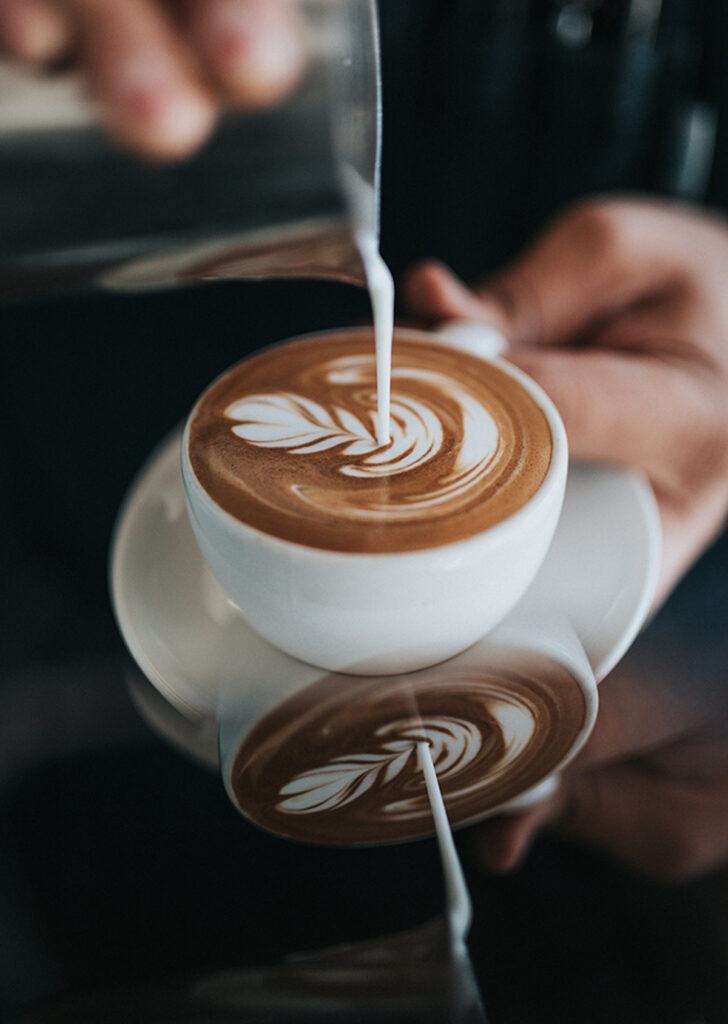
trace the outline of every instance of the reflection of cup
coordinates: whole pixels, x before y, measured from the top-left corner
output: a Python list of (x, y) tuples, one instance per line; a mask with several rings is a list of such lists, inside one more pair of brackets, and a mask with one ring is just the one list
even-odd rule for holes
[(566, 623), (510, 617), (487, 638), (445, 663), (416, 672), (388, 677), (317, 674), (268, 647), (261, 664), (268, 685), (230, 692), (222, 702), (219, 717), (220, 764), (225, 786), (234, 804), (257, 825), (291, 838), (322, 843), (361, 845), (409, 840), (432, 834), (433, 824), (425, 783), (417, 758), (417, 742), (428, 742), (451, 825), (474, 823), (496, 812), (521, 810), (544, 796), (555, 776), (586, 741), (593, 725), (598, 704), (595, 678), (578, 640)]
[(228, 371), (205, 391), (188, 418), (182, 446), (183, 480), (193, 528), (209, 568), (246, 621), (269, 642), (298, 658), (333, 671), (386, 674), (414, 670), (451, 657), (477, 641), (510, 611), (531, 582), (549, 546), (561, 510), (567, 467), (565, 430), (552, 404), (536, 385), (502, 361), (486, 361), (420, 332), (396, 331), (392, 383), (392, 438), (389, 446), (377, 447), (375, 436), (374, 344), (371, 331), (362, 329), (311, 336), (265, 350)]

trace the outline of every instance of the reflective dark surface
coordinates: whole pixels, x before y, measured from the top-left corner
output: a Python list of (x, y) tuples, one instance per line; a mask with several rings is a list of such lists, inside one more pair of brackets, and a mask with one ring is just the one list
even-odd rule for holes
[[(38, 1022), (109, 1020), (256, 1021), (255, 1000), (273, 978), (282, 1022), (284, 989), (305, 983), (311, 1016), (287, 1019), (377, 1020), (355, 1013), (357, 977), (345, 976), (354, 998), (321, 1011), (321, 959), (277, 970), (283, 958), (346, 943), (380, 943), (380, 937), (420, 928), (440, 913), (444, 896), (435, 842), (360, 850), (327, 849), (279, 840), (248, 825), (230, 806), (217, 776), (186, 761), (149, 735), (128, 704), (121, 664), (113, 663), (80, 672), (18, 675), (5, 689), (3, 717), (4, 787), (0, 809), (1, 993), (4, 1018)], [(671, 885), (650, 881), (586, 848), (545, 838), (536, 843), (523, 869), (506, 877), (488, 876), (476, 863), (473, 831), (463, 830), (457, 836), (475, 906), (468, 951), (489, 1024), (602, 1024), (719, 1024), (728, 1019), (728, 871), (695, 882)], [(628, 656), (633, 665), (654, 664), (656, 649), (681, 678), (687, 666), (719, 679), (727, 661), (715, 630), (726, 603), (726, 544), (708, 554)], [(383, 1020), (438, 1020), (439, 998), (450, 991), (442, 975), (429, 969), (384, 1010)], [(339, 1001), (346, 987), (328, 960), (324, 980)], [(433, 1016), (406, 1017), (424, 993)]]
[(225, 971), (185, 983), (170, 984), (154, 989), (127, 989), (62, 1000), (38, 1006), (22, 1017), (25, 1024), (52, 1024), (56, 1022), (126, 1021), (132, 1018), (140, 1024), (180, 1021), (210, 1024), (239, 1021), (304, 1024), (323, 1019), (367, 1022), (420, 1022), (424, 1024), (487, 1024), (473, 970), (465, 948), (452, 949), (446, 919), (442, 917), (402, 934), (289, 957), (275, 966)]

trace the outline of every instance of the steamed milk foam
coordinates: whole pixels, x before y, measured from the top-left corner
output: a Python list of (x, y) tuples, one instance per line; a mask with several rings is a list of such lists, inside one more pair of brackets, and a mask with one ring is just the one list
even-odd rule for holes
[(421, 550), (465, 540), (510, 517), (540, 489), (552, 457), (552, 437), (546, 417), (531, 395), (506, 372), (469, 354), (433, 343), (420, 333), (397, 330), (392, 358), (389, 439), (383, 444), (377, 438), (378, 402), (380, 390), (371, 328), (341, 334), (329, 332), (260, 351), (226, 373), (203, 394), (190, 419), (188, 453), (196, 479), (213, 501), (233, 517), (271, 536), (314, 548), (351, 553), (388, 553)]
[(264, 828), (291, 838), (329, 844), (365, 844), (411, 840), (433, 833), (430, 801), (418, 758), (417, 744), (427, 744), (451, 824), (460, 825), (475, 821), (523, 793), (552, 773), (570, 752), (585, 723), (587, 710), (582, 688), (566, 669), (546, 658), (506, 649), (494, 649), (486, 665), (476, 657), (406, 675), (364, 678), (331, 675), (282, 702), (262, 718), (244, 737), (231, 767), (230, 784), (236, 803), (246, 816)]

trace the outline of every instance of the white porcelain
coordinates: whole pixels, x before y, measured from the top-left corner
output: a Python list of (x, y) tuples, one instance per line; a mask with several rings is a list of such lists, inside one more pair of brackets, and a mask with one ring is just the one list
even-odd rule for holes
[[(239, 521), (218, 506), (198, 482), (188, 456), (189, 420), (182, 441), (182, 474), (193, 530), (212, 574), (248, 624), (274, 646), (299, 659), (333, 671), (360, 674), (390, 674), (413, 671), (448, 659), (479, 640), (513, 608), (534, 578), (552, 540), (562, 505), (568, 465), (567, 441), (562, 422), (552, 402), (536, 384), (507, 362), (495, 360), (500, 369), (520, 382), (543, 411), (551, 430), (554, 451), (545, 479), (535, 495), (509, 519), (462, 541), (406, 553), (364, 554), (327, 551), (275, 538)], [(408, 331), (408, 338), (432, 340), (432, 335)]]
[(441, 342), (464, 350), (483, 359), (494, 359), (505, 354), (508, 349), (507, 339), (495, 327), (466, 320), (454, 320), (446, 321), (440, 324), (436, 333)]
[[(552, 794), (559, 785), (559, 774), (577, 754), (590, 735), (598, 713), (598, 688), (593, 669), (578, 637), (568, 621), (561, 615), (544, 608), (535, 619), (527, 609), (516, 609), (486, 637), (451, 659), (433, 666), (405, 675), (411, 680), (414, 703), (419, 686), (436, 686), (445, 692), (450, 684), (464, 677), (477, 676), (497, 651), (499, 657), (505, 651), (536, 656), (545, 665), (557, 664), (566, 669), (581, 691), (584, 703), (584, 719), (569, 748), (558, 762), (554, 763), (546, 776), (511, 800), (483, 808), (480, 820), (498, 813), (516, 813), (529, 809)], [(314, 682), (329, 674), (297, 662), (285, 667), (282, 662), (270, 662), (268, 674), (251, 679), (243, 692), (233, 683), (226, 682), (221, 686), (217, 714), (219, 766), (224, 786), (232, 803), (237, 806), (232, 777), (236, 756), (243, 742), (256, 725), (288, 698), (297, 694), (302, 715), (309, 690), (315, 696)], [(349, 687), (355, 700), (362, 679), (348, 674), (333, 675), (339, 693)], [(381, 739), (371, 736), (372, 749), (359, 746), (352, 753), (369, 760), (381, 755)], [(390, 683), (401, 681), (402, 676), (381, 678), (381, 695), (385, 694)], [(335, 761), (321, 766), (331, 780), (336, 769)], [(290, 671), (298, 663), (298, 670)]]
[(590, 735), (596, 720), (599, 706), (597, 677), (579, 636), (570, 621), (562, 611), (541, 603), (536, 604), (525, 600), (482, 642), (483, 646), (477, 654), (487, 664), (488, 651), (499, 645), (522, 652), (528, 652), (564, 667), (578, 684), (584, 699), (585, 714), (583, 722), (568, 751), (558, 763), (553, 766), (551, 773), (527, 790), (489, 813), (518, 813), (530, 809), (553, 795), (558, 788), (561, 772), (583, 747)]
[[(274, 702), (321, 678), (321, 671), (291, 658), (262, 640), (238, 615), (207, 570), (187, 517), (179, 465), (180, 433), (173, 434), (152, 455), (129, 492), (119, 516), (113, 542), (110, 571), (112, 601), (121, 632), (138, 668), (130, 677), (135, 702), (148, 723), (170, 743), (213, 768), (218, 765), (219, 705), (231, 693), (248, 705), (251, 720)], [(653, 601), (660, 561), (660, 524), (652, 492), (640, 474), (590, 465), (571, 464), (562, 514), (550, 550), (528, 592), (494, 634), (460, 657), (487, 657), (489, 645), (510, 632), (510, 639), (543, 644), (555, 621), (571, 625), (596, 683), (600, 681), (621, 658), (638, 633)], [(558, 631), (552, 631), (550, 644), (559, 644)], [(578, 648), (573, 651), (559, 657), (579, 657)]]

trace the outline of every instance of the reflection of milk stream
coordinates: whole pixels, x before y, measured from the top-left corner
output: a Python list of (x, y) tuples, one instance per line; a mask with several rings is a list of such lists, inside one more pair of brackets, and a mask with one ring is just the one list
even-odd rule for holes
[(194, 985), (194, 1006), (198, 1016), (208, 1006), (219, 1013), (222, 1007), (239, 1019), (269, 1020), (278, 1024), (327, 1020), (355, 1020), (361, 1024), (394, 1024), (398, 1021), (421, 1024), (486, 1024), (486, 1018), (473, 967), (466, 946), (453, 947), (447, 917), (440, 916), (410, 931), (290, 956), (277, 966), (230, 971), (203, 979)]
[[(438, 719), (420, 718), (394, 722), (377, 730), (377, 751), (337, 757), (324, 766), (301, 773), (281, 788), (280, 795), (284, 798), (277, 805), (278, 810), (293, 814), (306, 814), (338, 809), (355, 801), (378, 784), (385, 786), (403, 773), (410, 773), (416, 760), (416, 744), (426, 743), (439, 775), (444, 779), (459, 773), (477, 757), (482, 745), (481, 732), (475, 724), (449, 716), (442, 716)], [(382, 809), (384, 814), (397, 815), (413, 806), (420, 812), (420, 799), (386, 804)], [(396, 737), (384, 742), (378, 741), (389, 736)]]
[(445, 882), (447, 906), (446, 910), (449, 924), (450, 938), (453, 949), (457, 950), (464, 946), (472, 919), (472, 905), (462, 869), (455, 846), (429, 743), (421, 741), (417, 743), (417, 752), (427, 791), (436, 832)]
[(445, 891), (445, 914), (409, 932), (292, 956), (277, 967), (231, 972), (210, 977), (194, 987), (197, 1001), (209, 1000), (238, 1012), (263, 1011), (266, 1019), (281, 1021), (318, 1019), (349, 1018), (365, 1021), (419, 1020), (424, 1024), (488, 1024), (466, 943), (472, 917), (472, 905), (464, 874), (458, 857), (434, 766), (429, 742), (408, 743), (407, 755), (418, 759), (424, 778), (436, 831)]
[(299, 773), (281, 788), (276, 809), (286, 814), (306, 815), (339, 810), (378, 788), (383, 793), (379, 812), (390, 819), (405, 820), (422, 815), (422, 797), (418, 794), (384, 801), (388, 787), (399, 779), (408, 779), (416, 767), (416, 748), (425, 743), (439, 779), (446, 784), (449, 798), (456, 799), (479, 787), (486, 779), (469, 777), (469, 786), (458, 786), (458, 778), (484, 754), (487, 759), (487, 783), (492, 785), (513, 768), (532, 742), (536, 728), (537, 709), (525, 699), (491, 682), (487, 694), (488, 721), (497, 727), (502, 746), (498, 760), (492, 761), (484, 748), (484, 737), (478, 724), (453, 715), (421, 716), (393, 721), (375, 731), (373, 749), (335, 757), (318, 767)]

